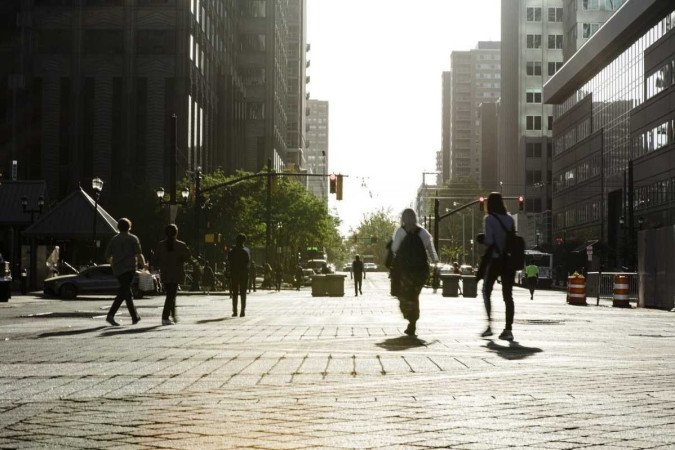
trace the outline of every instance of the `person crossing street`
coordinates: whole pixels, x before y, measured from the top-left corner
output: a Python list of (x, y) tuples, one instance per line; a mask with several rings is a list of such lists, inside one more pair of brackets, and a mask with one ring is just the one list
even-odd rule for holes
[(362, 293), (362, 281), (365, 277), (365, 271), (363, 262), (360, 258), (360, 255), (355, 255), (355, 259), (352, 263), (350, 274), (350, 278), (354, 279), (355, 297)]
[(535, 264), (531, 263), (525, 268), (526, 276), (526, 285), (529, 291), (531, 296), (531, 300), (533, 300), (533, 296), (538, 283), (539, 269)]

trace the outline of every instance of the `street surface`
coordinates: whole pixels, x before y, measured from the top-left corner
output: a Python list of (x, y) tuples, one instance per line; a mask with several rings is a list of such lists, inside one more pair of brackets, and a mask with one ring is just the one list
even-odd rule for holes
[(0, 448), (321, 448), (449, 448), (478, 449), (675, 448), (675, 313), (655, 310), (568, 306), (563, 291), (538, 291), (533, 302), (525, 290), (516, 288), (515, 343), (496, 339), (503, 326), (504, 309), (499, 286), (495, 288), (493, 340), (478, 337), (486, 325), (481, 299), (447, 298), (424, 289), (417, 339), (406, 337), (396, 300), (389, 296), (386, 274), (367, 274), (363, 296), (355, 297), (348, 277), (343, 298), (312, 298), (309, 289), (258, 292), (250, 295), (245, 318), (232, 318), (230, 298), (213, 295), (178, 296), (179, 325), (160, 326), (161, 296), (136, 301), (143, 321), (133, 327), (123, 305), (117, 317), (124, 326), (115, 328), (103, 322), (111, 299), (46, 300), (36, 297), (17, 297), (0, 306)]

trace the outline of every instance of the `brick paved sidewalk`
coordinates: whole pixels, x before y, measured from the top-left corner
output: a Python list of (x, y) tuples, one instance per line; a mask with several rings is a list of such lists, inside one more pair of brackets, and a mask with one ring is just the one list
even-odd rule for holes
[[(160, 327), (161, 297), (137, 301), (143, 320), (133, 327), (123, 311), (118, 315), (125, 327), (107, 327), (103, 319), (111, 300), (96, 299), (67, 302), (20, 297), (0, 307), (0, 448), (191, 448), (327, 448), (448, 448), (481, 449), (514, 448), (675, 448), (675, 314), (664, 311), (567, 306), (561, 292), (537, 292), (533, 302), (523, 290), (516, 291), (515, 343), (477, 337), (485, 324), (481, 299), (448, 299), (424, 290), (418, 340), (402, 336), (405, 326), (394, 299), (387, 295), (387, 278), (373, 274), (366, 280), (363, 297), (312, 298), (309, 291), (258, 292), (250, 297), (246, 318), (230, 318), (230, 299), (217, 296), (179, 297), (179, 325)], [(496, 328), (503, 322), (503, 307), (497, 287), (495, 308)]]

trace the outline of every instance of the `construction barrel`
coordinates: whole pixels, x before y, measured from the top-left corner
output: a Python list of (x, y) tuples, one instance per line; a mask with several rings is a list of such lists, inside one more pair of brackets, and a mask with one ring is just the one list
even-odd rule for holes
[(629, 281), (628, 276), (618, 274), (614, 276), (613, 287), (613, 307), (622, 307), (626, 308), (630, 307), (629, 300)]
[(568, 276), (567, 303), (573, 305), (586, 305), (586, 281), (584, 276), (579, 274), (575, 274)]

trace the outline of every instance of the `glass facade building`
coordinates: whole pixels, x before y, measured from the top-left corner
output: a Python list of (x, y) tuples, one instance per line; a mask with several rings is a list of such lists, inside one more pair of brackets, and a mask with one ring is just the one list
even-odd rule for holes
[[(577, 245), (595, 239), (605, 244), (618, 265), (624, 223), (631, 227), (639, 215), (640, 223), (655, 227), (674, 223), (675, 175), (670, 162), (674, 140), (675, 110), (661, 101), (675, 92), (675, 3), (665, 7), (663, 2), (647, 2), (637, 6), (634, 0), (628, 2), (581, 50), (585, 52), (570, 64), (558, 79), (545, 87), (545, 101), (554, 104), (553, 156), (553, 236), (559, 242), (573, 241)], [(630, 14), (639, 10), (644, 16), (640, 30), (640, 20), (632, 21)], [(603, 56), (607, 62), (598, 65)]]

